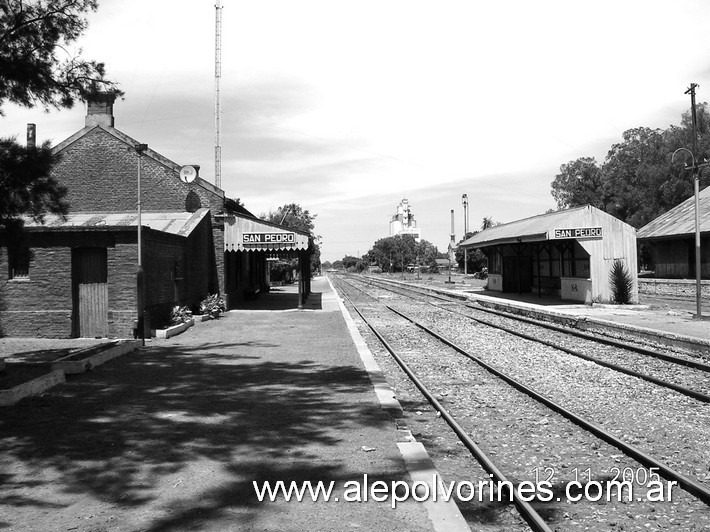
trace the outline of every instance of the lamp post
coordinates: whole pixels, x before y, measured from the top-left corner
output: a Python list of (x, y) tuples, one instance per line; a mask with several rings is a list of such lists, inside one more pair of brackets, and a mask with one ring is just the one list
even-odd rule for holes
[(448, 284), (453, 284), (451, 277), (451, 265), (454, 253), (455, 247), (455, 236), (454, 215), (454, 211), (452, 208), (450, 212), (451, 216), (451, 226), (450, 241), (448, 249), (448, 262), (449, 260), (448, 269), (448, 281), (444, 282)]
[(702, 319), (701, 306), (701, 295), (702, 291), (701, 274), (700, 224), (699, 219), (699, 166), (704, 166), (708, 163), (697, 165), (693, 152), (686, 148), (679, 148), (673, 152), (671, 162), (673, 162), (676, 154), (680, 151), (685, 151), (691, 156), (692, 166), (686, 166), (686, 169), (692, 170), (694, 177), (694, 192), (695, 214), (695, 259), (696, 281), (696, 319)]
[(142, 344), (145, 345), (145, 318), (144, 314), (145, 304), (145, 281), (144, 272), (142, 264), (142, 226), (141, 213), (142, 209), (141, 194), (141, 166), (143, 153), (147, 148), (147, 144), (137, 144), (135, 148), (138, 154), (137, 187), (137, 255), (138, 259), (137, 270), (137, 311), (138, 317), (137, 332)]
[[(464, 193), (462, 196), (462, 201), (464, 213), (464, 233), (463, 237), (464, 241), (467, 237), (468, 231), (468, 199), (467, 194)], [(467, 275), (467, 248), (464, 247), (464, 282)]]

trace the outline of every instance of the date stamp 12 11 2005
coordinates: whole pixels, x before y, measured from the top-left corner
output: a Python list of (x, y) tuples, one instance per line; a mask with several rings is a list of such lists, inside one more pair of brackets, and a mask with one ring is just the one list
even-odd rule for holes
[(564, 485), (564, 495), (568, 501), (573, 502), (584, 500), (594, 502), (604, 499), (608, 502), (617, 501), (622, 502), (663, 502), (672, 500), (672, 489), (678, 485), (676, 481), (663, 481), (659, 474), (658, 468), (636, 468), (628, 467), (622, 468), (614, 467), (610, 469), (609, 473), (595, 477), (591, 468), (573, 468), (567, 471), (564, 479), (558, 476), (555, 467), (538, 467), (531, 471), (534, 478), (530, 483), (534, 488), (537, 500), (544, 501), (556, 500), (561, 501), (562, 497), (556, 497), (555, 493), (561, 491), (554, 486)]

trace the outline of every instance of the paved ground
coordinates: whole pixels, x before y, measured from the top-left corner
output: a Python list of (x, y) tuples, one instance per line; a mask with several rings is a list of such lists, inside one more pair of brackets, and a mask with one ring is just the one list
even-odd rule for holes
[(393, 422), (380, 407), (342, 317), (323, 279), (315, 283), (310, 312), (267, 312), (257, 309), (231, 312), (219, 320), (201, 323), (173, 339), (149, 342), (148, 347), (70, 379), (44, 395), (0, 410), (0, 530), (156, 531), (179, 530), (432, 530), (425, 509), (413, 502), (402, 503), (393, 511), (387, 503), (257, 502), (252, 481), (335, 481), (334, 495), (343, 496), (345, 482), (368, 480), (407, 480)]

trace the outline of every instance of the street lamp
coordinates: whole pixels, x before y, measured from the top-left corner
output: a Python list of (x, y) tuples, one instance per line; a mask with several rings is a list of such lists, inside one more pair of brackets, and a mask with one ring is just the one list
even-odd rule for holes
[[(462, 196), (462, 201), (464, 212), (464, 233), (463, 237), (464, 241), (467, 237), (468, 231), (468, 199), (467, 194), (464, 193)], [(467, 248), (464, 247), (464, 282), (467, 275)]]
[(145, 345), (145, 318), (144, 314), (145, 310), (145, 278), (142, 263), (142, 241), (141, 200), (141, 166), (143, 153), (147, 148), (147, 144), (137, 144), (135, 148), (138, 154), (137, 187), (137, 254), (138, 258), (137, 273), (137, 291), (138, 337), (141, 339), (142, 345)]
[(708, 163), (697, 165), (693, 152), (686, 148), (679, 148), (672, 153), (671, 163), (673, 162), (676, 154), (680, 151), (685, 151), (691, 156), (692, 166), (687, 166), (684, 168), (692, 170), (694, 177), (695, 222), (695, 259), (696, 281), (696, 319), (702, 319), (701, 308), (701, 295), (702, 291), (701, 274), (700, 228), (699, 215), (699, 166), (704, 166)]

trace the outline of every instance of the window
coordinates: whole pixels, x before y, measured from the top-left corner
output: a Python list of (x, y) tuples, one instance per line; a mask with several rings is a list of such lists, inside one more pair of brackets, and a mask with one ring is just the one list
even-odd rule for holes
[(19, 246), (12, 246), (8, 249), (9, 259), (9, 279), (29, 279), (30, 251), (27, 246), (17, 245)]

